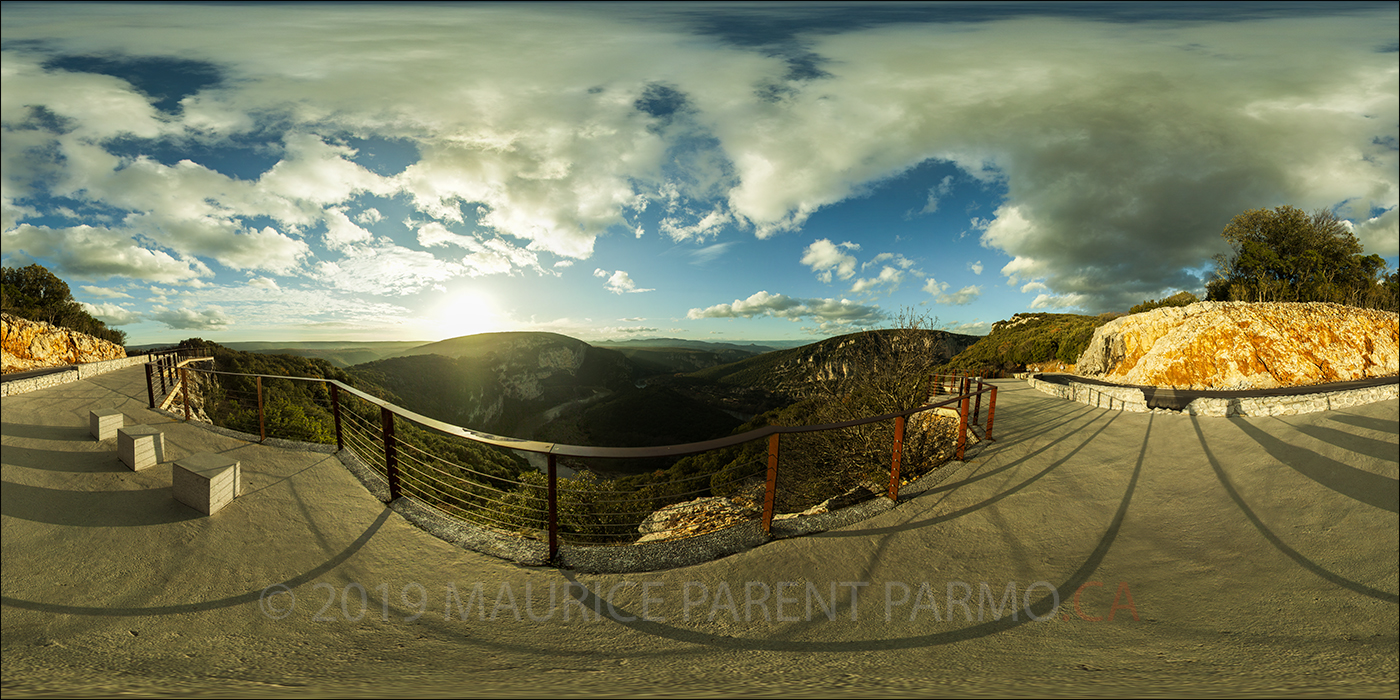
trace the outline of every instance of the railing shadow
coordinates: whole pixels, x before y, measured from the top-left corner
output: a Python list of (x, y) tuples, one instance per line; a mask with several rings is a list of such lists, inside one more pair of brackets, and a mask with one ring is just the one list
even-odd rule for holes
[(1287, 544), (1265, 524), (1244, 499), (1226, 474), (1219, 460), (1210, 449), (1197, 416), (1192, 415), (1190, 418), (1203, 451), (1219, 482), (1230, 499), (1270, 545), (1294, 561), (1301, 567), (1319, 577), (1341, 587), (1375, 599), (1393, 603), (1400, 603), (1400, 594), (1387, 592), (1347, 578), (1324, 568)]

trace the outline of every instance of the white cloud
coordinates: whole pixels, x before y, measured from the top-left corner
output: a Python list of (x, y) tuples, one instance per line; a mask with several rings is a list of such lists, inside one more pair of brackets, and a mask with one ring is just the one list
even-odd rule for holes
[(692, 308), (686, 316), (691, 319), (718, 318), (753, 318), (759, 316), (770, 316), (796, 321), (809, 318), (825, 323), (846, 326), (868, 326), (879, 322), (887, 316), (876, 306), (860, 304), (846, 299), (802, 299), (780, 294), (774, 295), (761, 290), (744, 300), (736, 300), (732, 303), (715, 305), (707, 308)]
[(179, 259), (164, 251), (146, 249), (123, 232), (84, 225), (56, 229), (25, 224), (0, 234), (7, 252), (21, 251), (34, 258), (42, 258), (50, 262), (52, 271), (62, 277), (82, 279), (102, 279), (119, 276), (169, 284), (194, 279), (202, 275), (212, 275), (211, 271), (198, 260)]
[(111, 327), (133, 324), (142, 320), (140, 314), (136, 313), (116, 304), (107, 303), (95, 305), (83, 302), (78, 302), (86, 312)]
[(909, 270), (917, 276), (922, 276), (922, 272), (911, 270), (916, 263), (901, 254), (891, 253), (888, 252), (877, 255), (873, 259), (862, 264), (860, 268), (864, 269), (872, 265), (879, 264), (888, 261), (893, 263), (899, 268), (905, 270)]
[(707, 213), (693, 224), (687, 226), (681, 223), (677, 217), (667, 217), (662, 219), (659, 224), (661, 231), (675, 241), (697, 240), (702, 241), (714, 236), (725, 226), (732, 222), (732, 218), (725, 211), (715, 210)]
[(972, 271), (974, 274), (979, 275), (982, 273), (984, 268), (982, 263), (980, 260), (968, 264), (968, 269)]
[(210, 307), (203, 311), (197, 311), (183, 307), (177, 310), (172, 310), (160, 305), (151, 308), (150, 318), (162, 323), (173, 329), (182, 330), (211, 331), (225, 330), (229, 326), (233, 324), (233, 320), (218, 307)]
[(689, 254), (692, 260), (692, 264), (701, 265), (707, 264), (722, 256), (728, 249), (734, 245), (734, 241), (729, 241), (710, 245), (693, 251)]
[(358, 223), (365, 225), (369, 225), (377, 223), (383, 220), (383, 214), (376, 208), (371, 207), (365, 209), (357, 214), (353, 219)]
[(99, 298), (132, 298), (130, 295), (113, 288), (84, 285), (78, 288), (87, 295)]
[(936, 303), (947, 305), (967, 305), (981, 296), (981, 286), (968, 285), (952, 293), (948, 293), (949, 284), (945, 282), (940, 282), (933, 278), (929, 278), (922, 289), (933, 296)]
[[(331, 207), (325, 211), (324, 221), (327, 227), (325, 238), (327, 247), (334, 251), (344, 251), (350, 249), (353, 245), (370, 241), (373, 237), (371, 233), (357, 224), (349, 218), (341, 208)], [(361, 223), (366, 223), (363, 217), (357, 216), (355, 220)]]
[(892, 293), (898, 289), (904, 277), (904, 272), (893, 267), (885, 266), (877, 277), (857, 279), (850, 289), (851, 293), (861, 293), (873, 290), (880, 287), (884, 287), (886, 293)]
[(656, 290), (648, 288), (638, 288), (627, 272), (619, 270), (611, 273), (601, 269), (595, 269), (594, 276), (607, 279), (604, 286), (609, 291), (615, 294), (650, 292)]
[(280, 287), (276, 281), (269, 277), (254, 277), (248, 280), (247, 284), (251, 287), (276, 291), (280, 291)]
[(428, 247), (455, 245), (466, 248), (473, 237), (452, 233), (442, 223), (430, 222), (419, 227), (416, 238), (421, 246)]
[(1084, 308), (1089, 299), (1086, 295), (1078, 294), (1055, 295), (1049, 294), (1039, 294), (1029, 306), (1033, 309), (1057, 309)]
[(945, 176), (938, 185), (933, 187), (928, 191), (925, 205), (920, 213), (927, 214), (936, 213), (940, 199), (950, 193), (953, 180), (953, 176)]
[(828, 239), (818, 239), (806, 248), (800, 262), (810, 267), (822, 282), (831, 282), (834, 273), (836, 277), (843, 280), (848, 279), (855, 275), (857, 262), (855, 257), (847, 254), (842, 250), (859, 250), (860, 245), (849, 242), (834, 244)]
[(468, 272), (463, 265), (441, 262), (431, 254), (423, 251), (415, 251), (388, 243), (378, 242), (372, 245), (358, 246), (338, 260), (320, 262), (309, 274), (312, 278), (342, 291), (384, 296), (405, 295), (418, 292)]

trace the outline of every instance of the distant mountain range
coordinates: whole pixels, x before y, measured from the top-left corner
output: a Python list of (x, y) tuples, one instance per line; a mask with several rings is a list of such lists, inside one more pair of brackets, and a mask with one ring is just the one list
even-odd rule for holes
[(820, 383), (857, 382), (892, 353), (917, 359), (900, 371), (931, 372), (947, 367), (1016, 369), (1019, 363), (1048, 360), (1078, 352), (1094, 327), (1107, 319), (1063, 314), (1025, 314), (997, 324), (987, 338), (940, 331), (871, 330), (789, 348), (658, 338), (593, 344), (551, 332), (509, 332), (478, 334), (429, 343), (399, 342), (249, 342), (228, 344), (231, 349), (318, 359), (341, 368), (360, 385), (377, 390), (410, 410), (456, 425), (510, 437), (607, 446), (643, 446), (698, 441), (722, 436), (761, 413), (791, 405)]
[(338, 367), (345, 367), (399, 355), (425, 344), (423, 341), (390, 341), (368, 342), (323, 341), (285, 342), (272, 341), (268, 342), (234, 342), (223, 344), (227, 348), (263, 354), (280, 354), (323, 359)]

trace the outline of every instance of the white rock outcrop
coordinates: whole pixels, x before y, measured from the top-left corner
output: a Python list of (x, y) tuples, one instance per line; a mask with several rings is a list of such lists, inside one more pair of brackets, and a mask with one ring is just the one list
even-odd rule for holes
[(126, 358), (125, 348), (114, 343), (43, 322), (37, 322), (3, 313), (0, 317), (0, 365), (5, 373)]
[(1237, 390), (1301, 386), (1400, 374), (1400, 314), (1327, 303), (1280, 303), (1202, 302), (1183, 307), (1166, 307), (1119, 318), (1098, 328), (1076, 366), (1077, 373), (1117, 383), (1195, 390)]

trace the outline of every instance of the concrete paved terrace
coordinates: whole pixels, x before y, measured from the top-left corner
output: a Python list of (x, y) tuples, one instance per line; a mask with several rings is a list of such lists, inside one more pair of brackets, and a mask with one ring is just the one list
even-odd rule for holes
[[(1395, 695), (1397, 691), (1397, 401), (1289, 418), (1228, 419), (1112, 412), (1052, 398), (1014, 381), (1000, 381), (997, 437), (938, 485), (871, 519), (836, 531), (773, 542), (706, 564), (645, 574), (597, 575), (519, 566), (451, 546), (412, 526), (376, 499), (329, 454), (285, 450), (231, 439), (148, 410), (140, 366), (4, 400), (3, 409), (3, 683), (5, 695), (584, 695), (588, 694), (876, 696), (979, 695)], [(210, 518), (172, 500), (169, 461), (195, 451), (215, 451), (243, 460), (244, 494)], [(132, 422), (165, 427), (168, 462), (143, 472), (127, 471), (111, 446), (87, 435), (89, 409), (119, 407)]]

